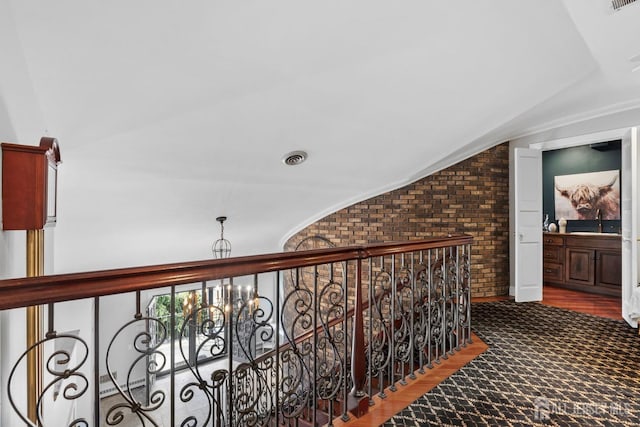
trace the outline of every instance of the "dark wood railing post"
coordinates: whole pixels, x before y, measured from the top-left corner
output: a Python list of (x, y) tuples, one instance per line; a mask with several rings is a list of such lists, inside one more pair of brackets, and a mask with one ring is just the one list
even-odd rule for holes
[(349, 410), (358, 418), (368, 412), (368, 400), (364, 389), (366, 381), (365, 334), (364, 327), (362, 293), (362, 257), (356, 258), (356, 271), (355, 302), (353, 320), (351, 366), (351, 374), (353, 383), (353, 387), (350, 394)]

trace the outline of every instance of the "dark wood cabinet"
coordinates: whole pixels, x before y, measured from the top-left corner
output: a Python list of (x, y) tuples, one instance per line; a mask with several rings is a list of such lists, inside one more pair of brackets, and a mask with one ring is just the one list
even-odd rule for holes
[(545, 283), (582, 291), (612, 295), (620, 295), (621, 287), (621, 237), (609, 234), (593, 235), (559, 234), (546, 233), (543, 237), (543, 278)]
[(595, 285), (595, 250), (591, 249), (574, 248), (568, 247), (566, 250), (566, 256), (567, 260), (566, 267), (566, 281), (587, 285)]

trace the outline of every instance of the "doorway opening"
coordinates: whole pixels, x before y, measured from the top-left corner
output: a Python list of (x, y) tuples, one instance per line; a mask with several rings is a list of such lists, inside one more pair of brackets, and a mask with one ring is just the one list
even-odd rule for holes
[[(620, 210), (619, 229), (615, 230), (616, 224), (608, 224), (609, 232), (618, 231), (618, 238), (621, 242), (621, 284), (620, 288), (622, 317), (633, 327), (637, 327), (640, 316), (640, 287), (638, 287), (638, 203), (637, 198), (640, 182), (638, 178), (638, 128), (631, 127), (610, 130), (592, 134), (586, 134), (542, 142), (529, 142), (525, 140), (513, 142), (511, 146), (515, 160), (514, 171), (511, 175), (511, 195), (513, 199), (511, 211), (511, 284), (510, 293), (517, 296), (523, 285), (528, 287), (531, 280), (520, 283), (523, 276), (516, 273), (527, 268), (532, 269), (532, 263), (542, 264), (542, 242), (523, 238), (528, 236), (528, 231), (532, 222), (523, 222), (523, 214), (538, 213), (531, 209), (523, 213), (518, 210), (517, 198), (523, 194), (532, 199), (531, 192), (526, 190), (533, 174), (529, 174), (529, 179), (518, 180), (517, 160), (519, 149), (522, 155), (535, 151), (541, 152), (549, 150), (595, 144), (614, 140), (621, 140), (620, 193)], [(542, 208), (542, 191), (539, 192), (540, 201), (530, 200), (532, 207), (538, 203), (539, 215), (528, 215), (535, 216), (538, 230), (542, 228), (543, 215)], [(517, 252), (523, 241), (528, 244), (529, 240), (538, 247), (530, 250), (532, 256), (523, 257)], [(542, 292), (542, 268), (539, 269), (540, 279), (535, 279)], [(585, 260), (590, 257), (576, 253), (575, 257), (581, 257)], [(602, 146), (598, 144), (592, 148), (597, 151)], [(607, 253), (607, 261), (612, 258)], [(538, 167), (542, 168), (541, 158)], [(584, 233), (595, 233), (590, 230)]]

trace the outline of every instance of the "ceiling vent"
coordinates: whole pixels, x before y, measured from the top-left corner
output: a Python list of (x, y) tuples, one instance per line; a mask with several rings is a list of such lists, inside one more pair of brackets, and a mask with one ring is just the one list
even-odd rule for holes
[(284, 164), (291, 166), (299, 165), (300, 164), (304, 162), (307, 158), (307, 153), (303, 151), (294, 151), (285, 155), (282, 160)]
[(635, 0), (611, 0), (612, 5), (614, 10), (616, 11), (622, 8), (623, 7), (633, 3), (637, 1)]

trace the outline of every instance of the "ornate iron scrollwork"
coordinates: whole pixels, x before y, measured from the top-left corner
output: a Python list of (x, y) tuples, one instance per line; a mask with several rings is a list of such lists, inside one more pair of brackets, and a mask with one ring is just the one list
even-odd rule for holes
[(471, 324), (470, 308), (471, 304), (470, 285), (470, 258), (468, 253), (466, 250), (460, 257), (458, 268), (458, 272), (460, 280), (460, 291), (458, 295), (458, 325), (461, 331), (462, 336), (460, 337), (461, 345), (464, 347), (468, 343), (470, 343), (471, 338), (470, 334)]
[(430, 314), (430, 345), (434, 353), (433, 361), (439, 363), (443, 352), (442, 348), (444, 340), (444, 324), (443, 315), (445, 304), (445, 273), (443, 259), (436, 260), (432, 268), (432, 276), (430, 288), (431, 295)]
[[(154, 375), (161, 371), (166, 363), (166, 356), (158, 349), (167, 336), (166, 326), (158, 319), (151, 317), (144, 317), (139, 315), (122, 326), (114, 335), (109, 344), (105, 358), (107, 373), (118, 394), (125, 401), (117, 403), (107, 410), (105, 422), (110, 426), (117, 426), (125, 420), (126, 416), (123, 410), (127, 409), (138, 418), (141, 426), (158, 426), (157, 421), (150, 415), (163, 405), (166, 397), (165, 392), (157, 389), (150, 395), (148, 404), (144, 404), (133, 392), (132, 375), (135, 369), (142, 364), (147, 374)], [(116, 380), (112, 366), (112, 349), (119, 336), (123, 336), (128, 329), (139, 330), (138, 325), (147, 325), (147, 322), (155, 322), (159, 332), (159, 338), (154, 341), (150, 333), (145, 330), (136, 334), (133, 340), (133, 349), (138, 354), (129, 367), (124, 388)], [(156, 358), (161, 359), (159, 363)]]
[[(225, 313), (222, 307), (204, 304), (200, 307), (190, 311), (184, 321), (180, 331), (180, 336), (184, 336), (188, 330), (194, 331), (196, 335), (203, 338), (197, 346), (192, 359), (189, 351), (185, 352), (183, 340), (178, 341), (182, 358), (195, 380), (186, 383), (181, 389), (179, 395), (181, 402), (188, 403), (199, 395), (208, 401), (206, 417), (200, 425), (208, 425), (214, 417), (219, 421), (226, 419), (226, 409), (222, 400), (224, 394), (218, 391), (224, 388), (229, 373), (225, 370), (217, 370), (210, 374), (210, 384), (207, 380), (207, 376), (202, 369), (203, 365), (197, 362), (202, 358), (213, 358), (224, 355), (227, 350), (225, 335)], [(199, 425), (197, 417), (193, 415), (189, 415), (181, 422), (181, 426), (195, 427)]]
[[(470, 305), (470, 246), (452, 246), (369, 259), (368, 273), (362, 274), (360, 258), (356, 267), (362, 276), (351, 282), (355, 275), (347, 263), (331, 263), (277, 272), (277, 281), (289, 286), (282, 296), (279, 289), (275, 297), (277, 307), (270, 299), (258, 295), (258, 276), (254, 275), (254, 284), (234, 295), (233, 278), (229, 278), (228, 294), (213, 298), (213, 289), (203, 281), (201, 291), (188, 291), (195, 296), (182, 309), (183, 323), (175, 322), (175, 286), (171, 298), (171, 322), (166, 324), (152, 313), (145, 317), (140, 314), (140, 295), (138, 291), (135, 317), (120, 327), (109, 341), (105, 357), (107, 376), (117, 395), (102, 415), (101, 422), (108, 426), (127, 425), (131, 422), (143, 427), (163, 425), (168, 412), (174, 425), (183, 427), (296, 425), (302, 420), (318, 423), (320, 409), (333, 418), (348, 413), (346, 404), (334, 406), (337, 401), (347, 402), (350, 386), (363, 381), (350, 379), (351, 351), (361, 351), (363, 346), (351, 334), (361, 332), (365, 337), (366, 368), (360, 358), (351, 375), (362, 378), (365, 367), (370, 394), (385, 397), (385, 387), (393, 390), (417, 369), (422, 371), (471, 340)], [(72, 401), (87, 395), (90, 380), (80, 371), (89, 358), (88, 344), (76, 335), (51, 333), (20, 356), (9, 375), (8, 394), (11, 405), (27, 426), (48, 425), (41, 415), (49, 397)], [(34, 423), (16, 407), (14, 384), (18, 367), (36, 347), (55, 348), (45, 364), (47, 382), (38, 401), (38, 420)], [(183, 372), (171, 376), (171, 387), (143, 393), (138, 390), (143, 372), (150, 376), (177, 367)], [(352, 282), (368, 286), (368, 304), (354, 304), (355, 288)], [(353, 307), (363, 308), (367, 322), (364, 331), (352, 331), (362, 318), (354, 321)], [(121, 347), (130, 349), (122, 376), (116, 378), (116, 358), (121, 359)], [(90, 427), (86, 419), (76, 418), (67, 427)], [(50, 344), (70, 340), (74, 344), (65, 346)]]
[(273, 315), (273, 305), (267, 298), (259, 297), (260, 303), (253, 307), (254, 300), (244, 302), (234, 317), (234, 323), (236, 336), (240, 350), (244, 355), (247, 362), (239, 365), (234, 371), (232, 377), (234, 420), (238, 425), (255, 426), (262, 426), (267, 425), (274, 410), (274, 390), (272, 378), (275, 374), (274, 367), (274, 359), (270, 357), (259, 360), (256, 353), (256, 343), (270, 342), (275, 334), (270, 322)]
[[(423, 374), (425, 365), (424, 361), (425, 351), (428, 356), (429, 353), (426, 347), (429, 341), (428, 330), (429, 332), (429, 273), (427, 265), (423, 263), (416, 266), (415, 279), (415, 293), (413, 309), (414, 322), (413, 329), (413, 334), (414, 352), (418, 355), (419, 365), (419, 372)], [(430, 363), (429, 359), (426, 363)]]
[[(305, 331), (309, 330), (313, 324), (314, 299), (312, 292), (305, 288), (297, 288), (285, 296), (283, 303), (282, 318), (283, 331), (289, 347), (280, 353), (279, 375), (280, 381), (278, 385), (280, 392), (280, 411), (283, 419), (291, 419), (301, 415), (312, 396), (313, 371), (309, 363), (313, 358), (313, 342), (309, 339), (296, 343), (296, 337)], [(289, 316), (289, 322), (286, 321)]]
[[(76, 400), (87, 392), (89, 385), (88, 379), (80, 370), (88, 359), (89, 351), (86, 342), (78, 336), (69, 334), (57, 334), (51, 331), (46, 338), (37, 342), (28, 348), (17, 360), (12, 368), (8, 378), (8, 386), (7, 391), (10, 404), (14, 410), (26, 425), (35, 426), (22, 411), (18, 408), (13, 391), (15, 384), (15, 375), (19, 366), (24, 362), (28, 356), (38, 348), (44, 349), (52, 344), (59, 349), (50, 354), (45, 363), (46, 370), (51, 377), (50, 381), (44, 386), (41, 393), (37, 400), (36, 409), (37, 425), (46, 427), (47, 423), (42, 417), (45, 396), (51, 396), (54, 401), (61, 397), (67, 400)], [(89, 427), (88, 422), (82, 417), (69, 422), (69, 427)]]
[(445, 263), (447, 271), (446, 276), (444, 292), (446, 309), (445, 316), (445, 337), (449, 354), (453, 354), (454, 350), (457, 346), (456, 340), (457, 336), (458, 311), (457, 300), (459, 291), (458, 286), (458, 266), (455, 249), (449, 248), (449, 253), (445, 259)]
[(318, 297), (320, 310), (319, 318), (323, 331), (322, 335), (317, 336), (316, 359), (316, 377), (317, 397), (326, 400), (331, 400), (337, 397), (344, 380), (342, 367), (345, 361), (341, 355), (346, 353), (346, 340), (345, 325), (338, 329), (330, 327), (331, 320), (342, 318), (345, 312), (344, 301), (344, 289), (340, 283), (332, 281), (322, 288)]
[(413, 336), (411, 328), (411, 317), (413, 312), (413, 308), (411, 302), (413, 296), (412, 281), (412, 271), (407, 267), (403, 265), (398, 271), (396, 279), (396, 286), (395, 317), (393, 320), (393, 345), (394, 359), (402, 368), (400, 381), (404, 384), (406, 383), (404, 376), (404, 366), (409, 362), (413, 346)]
[[(384, 384), (384, 376), (388, 373), (390, 366), (392, 342), (391, 329), (391, 306), (393, 303), (391, 295), (392, 289), (392, 279), (390, 274), (387, 270), (383, 269), (375, 275), (372, 282), (373, 294), (372, 308), (370, 316), (371, 327), (372, 329), (370, 347), (369, 374), (370, 378), (378, 376), (379, 380), (379, 384)], [(379, 396), (383, 398), (386, 397), (383, 386), (380, 386)]]

